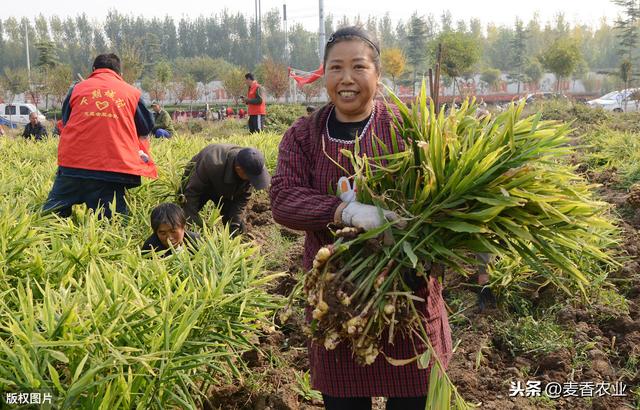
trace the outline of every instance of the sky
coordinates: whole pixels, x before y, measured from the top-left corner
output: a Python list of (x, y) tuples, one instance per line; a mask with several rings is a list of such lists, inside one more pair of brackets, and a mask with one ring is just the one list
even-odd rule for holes
[[(324, 0), (325, 15), (332, 14), (338, 19), (343, 15), (352, 16), (360, 15), (363, 21), (370, 15), (381, 16), (388, 12), (394, 21), (401, 19), (406, 21), (415, 10), (422, 15), (433, 14), (437, 19), (446, 9), (451, 12), (454, 23), (461, 19), (480, 18), (483, 23), (491, 22), (501, 25), (513, 25), (516, 16), (528, 22), (537, 11), (542, 22), (552, 20), (555, 14), (562, 11), (569, 22), (597, 25), (603, 16), (612, 22), (621, 10), (608, 0), (543, 0), (527, 1), (499, 0), (456, 0), (445, 2), (410, 0), (381, 1), (377, 0)], [(159, 17), (170, 15), (176, 20), (183, 16), (190, 17), (214, 15), (226, 8), (230, 12), (241, 12), (254, 19), (256, 0), (130, 0), (126, 1), (106, 0), (97, 1), (77, 0), (31, 0), (27, 3), (16, 1), (3, 1), (2, 10), (2, 19), (10, 16), (21, 17), (32, 17), (40, 13), (44, 15), (73, 16), (84, 12), (89, 18), (101, 21), (106, 17), (108, 11), (114, 9), (124, 14), (143, 15), (147, 17)], [(283, 4), (287, 4), (288, 24), (302, 23), (308, 30), (316, 30), (319, 22), (319, 0), (260, 0), (262, 13), (275, 8), (282, 10)]]

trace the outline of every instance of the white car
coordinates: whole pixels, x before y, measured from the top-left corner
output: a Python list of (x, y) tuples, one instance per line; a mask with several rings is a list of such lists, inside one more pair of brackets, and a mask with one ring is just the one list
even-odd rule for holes
[(620, 112), (627, 112), (640, 111), (640, 89), (627, 89), (620, 91), (615, 91), (607, 94), (599, 98), (587, 102), (588, 105), (595, 108), (599, 107), (607, 111)]
[(14, 103), (12, 104), (0, 104), (0, 118), (2, 122), (8, 125), (12, 123), (16, 125), (25, 125), (29, 123), (29, 115), (33, 112), (37, 112), (39, 121), (43, 122), (46, 120), (44, 115), (37, 109), (35, 105), (26, 103)]

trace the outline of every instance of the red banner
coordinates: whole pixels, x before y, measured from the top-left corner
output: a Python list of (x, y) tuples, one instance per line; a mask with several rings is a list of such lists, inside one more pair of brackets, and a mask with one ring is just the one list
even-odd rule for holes
[[(289, 66), (289, 77), (293, 78), (297, 82), (298, 86), (302, 87), (303, 85), (308, 84), (314, 82), (323, 76), (324, 72), (322, 63), (319, 68), (314, 71), (310, 73), (297, 70), (293, 69)], [(298, 71), (301, 74), (297, 74)]]

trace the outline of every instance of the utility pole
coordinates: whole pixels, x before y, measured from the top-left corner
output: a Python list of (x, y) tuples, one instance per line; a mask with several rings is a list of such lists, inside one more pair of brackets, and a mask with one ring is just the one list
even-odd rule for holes
[(31, 85), (30, 61), (29, 50), (29, 44), (28, 27), (28, 23), (25, 19), (25, 39), (26, 47), (25, 45), (26, 53), (27, 67), (28, 71), (28, 75), (29, 85)]
[(320, 63), (322, 63), (324, 58), (325, 36), (324, 12), (324, 0), (319, 0), (319, 51)]
[[(283, 5), (283, 21), (285, 40), (285, 60), (287, 67), (291, 67), (290, 58), (288, 40), (287, 14), (286, 9), (286, 2)], [(286, 102), (288, 103), (291, 95), (293, 91), (292, 84), (292, 80), (293, 79), (289, 78), (289, 91), (285, 94), (286, 98)]]
[(260, 54), (261, 43), (260, 38), (261, 34), (260, 15), (260, 5), (259, 7), (260, 0), (255, 0), (255, 8), (256, 36), (256, 67), (260, 62), (260, 58), (261, 52)]
[(288, 36), (287, 17), (287, 13), (286, 4), (283, 4), (283, 22), (284, 26), (285, 44), (285, 60), (288, 66), (289, 64), (290, 66), (290, 58), (289, 51)]
[[(262, 39), (261, 24), (261, 0), (258, 0), (258, 33), (259, 45), (258, 50), (259, 48), (259, 57), (263, 56), (262, 55), (261, 50)], [(261, 61), (261, 57), (258, 62), (259, 64)]]

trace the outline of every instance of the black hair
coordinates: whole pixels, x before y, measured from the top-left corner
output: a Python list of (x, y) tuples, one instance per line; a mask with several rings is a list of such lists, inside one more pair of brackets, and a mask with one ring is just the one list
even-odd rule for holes
[(311, 106), (307, 106), (306, 108), (306, 112), (309, 113), (313, 113), (311, 112), (315, 111), (315, 107)]
[(110, 69), (114, 71), (119, 74), (121, 73), (121, 63), (120, 58), (115, 54), (111, 53), (109, 54), (101, 54), (96, 57), (93, 63), (93, 69), (105, 68)]
[(380, 55), (380, 48), (375, 37), (365, 30), (356, 26), (349, 26), (338, 29), (330, 36), (325, 46), (323, 64), (326, 69), (326, 64), (329, 52), (337, 43), (344, 41), (350, 41), (357, 40), (366, 44), (373, 52), (373, 60), (376, 69), (379, 73), (381, 68)]
[(245, 79), (248, 79), (253, 81), (254, 79), (255, 81), (254, 75), (252, 73), (248, 73), (246, 74), (245, 75)]
[(153, 231), (156, 232), (161, 224), (169, 224), (172, 228), (179, 227), (184, 227), (186, 224), (186, 218), (183, 209), (174, 203), (161, 203), (152, 210), (150, 218)]

